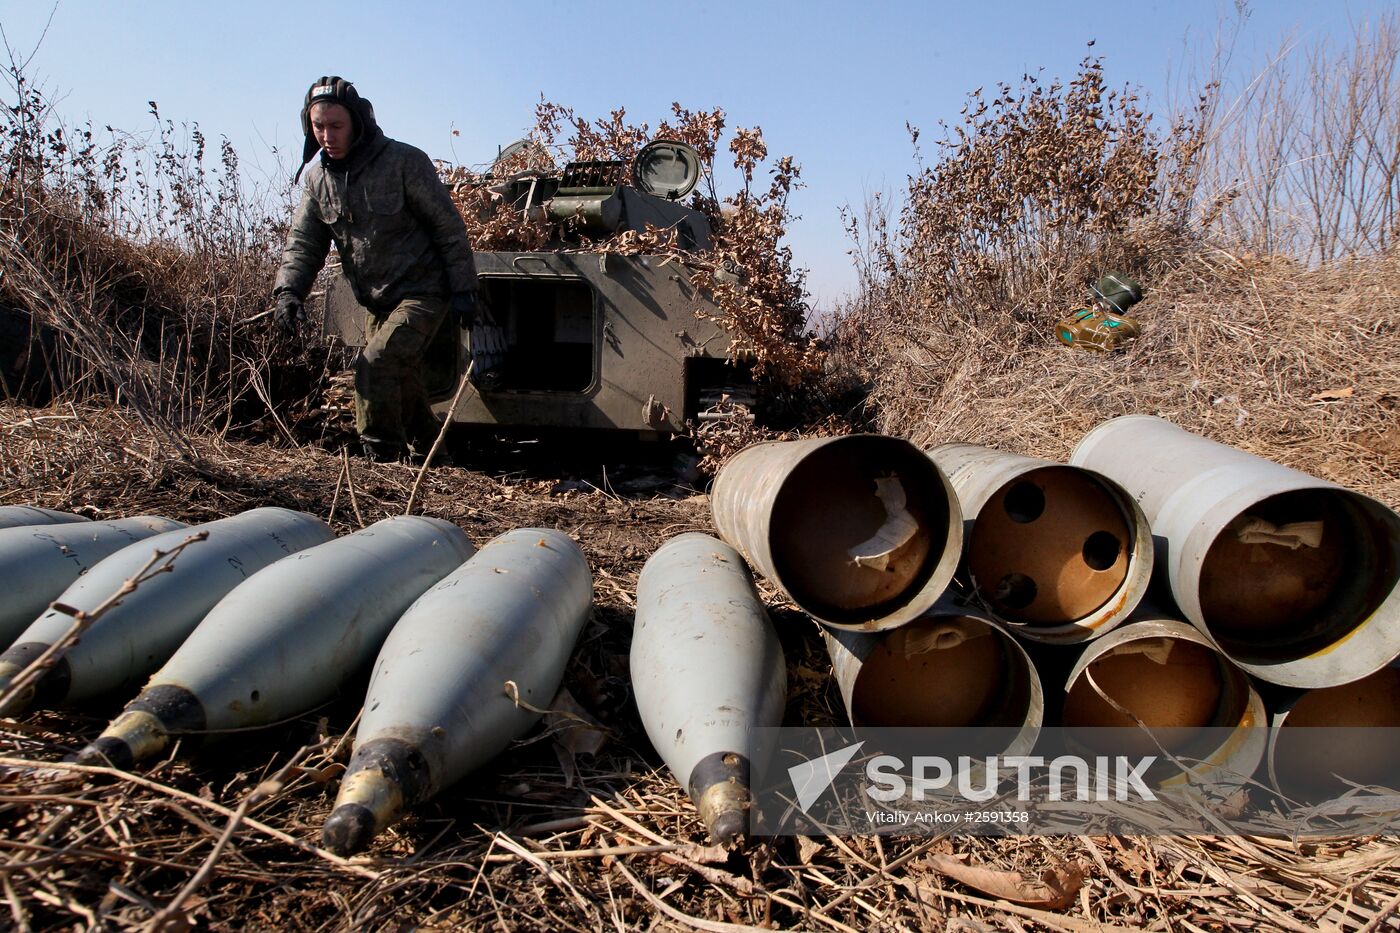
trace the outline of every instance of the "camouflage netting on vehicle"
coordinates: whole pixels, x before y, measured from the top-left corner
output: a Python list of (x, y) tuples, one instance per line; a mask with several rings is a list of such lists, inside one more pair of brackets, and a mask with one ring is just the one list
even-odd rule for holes
[[(807, 329), (808, 309), (804, 271), (794, 266), (791, 250), (782, 241), (793, 218), (787, 199), (799, 182), (800, 170), (790, 155), (770, 161), (761, 128), (735, 130), (728, 145), (743, 184), (739, 193), (720, 199), (715, 186), (714, 163), (726, 126), (722, 109), (691, 111), (673, 103), (673, 115), (652, 130), (646, 123), (628, 124), (623, 108), (590, 124), (567, 107), (541, 100), (527, 144), (504, 156), (485, 174), (454, 167), (445, 173), (476, 250), (531, 251), (557, 247), (562, 234), (570, 238), (566, 250), (662, 256), (691, 268), (696, 284), (713, 298), (733, 335), (729, 357), (752, 359), (756, 378), (771, 386), (789, 391), (815, 380), (822, 368), (822, 350)], [(560, 163), (601, 160), (630, 162), (653, 139), (670, 139), (690, 144), (700, 157), (701, 180), (688, 205), (706, 216), (711, 226), (713, 249), (702, 254), (681, 249), (674, 229), (628, 230), (594, 241), (541, 217), (524, 216), (490, 188), (493, 181)], [(755, 183), (755, 176), (765, 170), (772, 176), (766, 189)]]

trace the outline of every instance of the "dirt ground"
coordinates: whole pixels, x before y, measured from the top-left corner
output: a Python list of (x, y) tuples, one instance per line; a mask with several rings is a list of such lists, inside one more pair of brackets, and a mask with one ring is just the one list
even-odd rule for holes
[[(694, 808), (649, 747), (633, 706), (627, 662), (637, 575), (648, 556), (677, 533), (711, 530), (707, 499), (681, 446), (615, 438), (499, 438), (476, 434), (452, 439), (453, 465), (426, 473), (413, 510), (457, 522), (478, 545), (513, 527), (553, 527), (578, 540), (594, 572), (594, 610), (565, 678), (577, 705), (599, 722), (606, 742), (595, 754), (580, 753), (566, 736), (538, 732), (381, 835), (368, 855), (344, 860), (316, 846), (349, 751), (357, 691), (303, 717), (186, 755), (186, 748), (132, 774), (57, 764), (96, 735), (125, 700), (0, 722), (0, 924), (17, 929), (321, 929), (666, 930), (815, 929), (1096, 930), (1120, 927), (1168, 930), (1393, 928), (1400, 903), (1400, 841), (1368, 837), (1292, 842), (1241, 837), (1150, 838), (1110, 825), (1069, 838), (785, 838), (730, 851), (710, 845)], [(198, 522), (269, 504), (308, 511), (345, 533), (404, 510), (418, 472), (402, 465), (375, 465), (337, 453), (335, 440), (298, 449), (196, 437), (194, 460), (175, 458), (162, 438), (116, 409), (30, 409), (0, 404), (0, 504), (33, 504), (107, 518), (152, 513)], [(830, 723), (844, 719), (814, 624), (761, 585), (789, 658), (789, 723)]]

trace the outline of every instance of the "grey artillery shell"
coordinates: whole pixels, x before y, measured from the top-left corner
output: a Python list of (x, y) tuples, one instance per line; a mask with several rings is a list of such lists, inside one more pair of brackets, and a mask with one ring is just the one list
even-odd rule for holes
[(97, 563), (123, 547), (156, 534), (185, 527), (182, 523), (159, 517), (142, 516), (107, 522), (79, 522), (0, 529), (0, 579), (5, 581), (5, 595), (0, 604), (0, 645), (7, 647), (69, 586)]
[[(205, 532), (208, 539), (191, 544), (175, 558), (171, 570), (148, 579), (89, 628), (42, 679), (29, 697), (17, 697), (5, 714), (12, 715), (27, 708), (79, 701), (108, 691), (137, 684), (168, 659), (209, 610), (236, 585), (279, 558), (334, 538), (332, 531), (316, 517), (280, 508), (262, 508), (190, 528), (166, 532), (128, 546), (102, 561), (61, 594), (56, 602), (84, 611), (93, 611), (147, 564), (155, 551), (172, 548), (196, 533)], [(73, 618), (52, 608), (39, 617), (0, 658), (0, 690), (4, 690), (15, 675), (71, 629)]]
[(903, 439), (874, 435), (851, 435), (843, 437), (758, 443), (732, 457), (715, 479), (711, 501), (714, 522), (722, 538), (737, 548), (749, 563), (817, 620), (830, 627), (854, 631), (886, 630), (907, 623), (932, 606), (951, 580), (960, 557), (963, 523), (955, 494), (939, 468), (916, 447)]
[(651, 742), (693, 799), (713, 837), (726, 842), (746, 829), (749, 803), (749, 756), (752, 728), (781, 726), (786, 694), (786, 671), (781, 647), (742, 557), (732, 547), (707, 535), (692, 533), (673, 538), (648, 560), (638, 581), (636, 617), (630, 656), (631, 675), (639, 714)]
[(85, 522), (89, 520), (76, 514), (30, 506), (0, 506), (0, 529), (32, 525), (64, 524)]
[(1134, 415), (1112, 419), (1094, 428), (1078, 443), (1070, 462), (1110, 476), (1136, 498), (1166, 550), (1160, 568), (1183, 615), (1238, 665), (1263, 680), (1291, 687), (1316, 688), (1346, 684), (1378, 670), (1400, 654), (1400, 516), (1375, 499), (1188, 432), (1161, 418)]
[[(323, 844), (339, 853), (358, 851), (408, 807), (428, 798), (494, 757), (539, 719), (537, 711), (552, 700), (591, 606), (592, 577), (580, 547), (562, 533), (554, 530), (516, 529), (490, 542), (474, 557), (419, 598), (394, 627), (377, 658), (356, 739), (354, 754), (339, 792), (336, 807), (323, 828)], [(507, 691), (511, 681), (520, 704)]]
[(396, 621), (419, 596), (470, 557), (475, 550), (465, 534), (453, 524), (436, 518), (401, 516), (386, 519), (356, 533), (290, 555), (238, 585), (213, 608), (169, 661), (153, 676), (141, 694), (79, 758), (125, 766), (163, 749), (171, 731), (218, 730), (262, 725), (309, 710), (330, 697), (373, 658)]
[(1099, 637), (1127, 618), (1146, 593), (1152, 574), (1153, 544), (1150, 529), (1141, 509), (1116, 483), (1089, 470), (969, 444), (954, 443), (937, 446), (928, 454), (951, 481), (970, 530), (965, 530), (965, 565), (982, 601), (1019, 635), (1036, 641), (1071, 643)]

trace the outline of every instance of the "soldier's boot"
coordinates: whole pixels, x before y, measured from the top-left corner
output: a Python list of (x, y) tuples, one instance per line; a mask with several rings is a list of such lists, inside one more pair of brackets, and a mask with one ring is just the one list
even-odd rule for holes
[(407, 450), (403, 445), (393, 442), (383, 441), (363, 435), (360, 439), (362, 452), (365, 458), (376, 463), (401, 462), (406, 459)]

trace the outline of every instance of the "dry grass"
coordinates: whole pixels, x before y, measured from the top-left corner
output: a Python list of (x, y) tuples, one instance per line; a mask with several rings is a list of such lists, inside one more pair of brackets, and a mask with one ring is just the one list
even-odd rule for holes
[[(273, 431), (278, 417), (291, 421), (309, 408), (330, 361), (325, 350), (279, 346), (265, 312), (283, 238), (286, 192), (250, 191), (231, 144), (207, 140), (195, 124), (175, 125), (151, 105), (152, 127), (147, 136), (63, 124), (53, 113), (49, 99), (13, 64), (6, 75), (14, 98), (0, 114), (0, 307), (46, 339), (47, 358), (31, 360), (26, 396), (114, 399), (161, 434), (161, 450), (168, 456), (192, 457), (186, 431)], [(0, 385), (0, 399), (19, 391), (7, 377)], [(3, 347), (0, 362), (8, 365), (16, 347)]]
[(1045, 341), (1004, 355), (995, 331), (967, 329), (955, 341), (955, 353), (914, 327), (887, 330), (889, 352), (874, 394), (882, 428), (928, 446), (955, 439), (1062, 460), (1088, 429), (1108, 418), (1128, 413), (1157, 414), (1191, 430), (1375, 496), (1395, 508), (1400, 502), (1400, 255), (1373, 258), (1323, 270), (1306, 270), (1287, 260), (1244, 262), (1222, 251), (1204, 251), (1153, 282), (1149, 298), (1134, 311), (1144, 324), (1144, 334), (1125, 352), (1098, 356)]
[[(1400, 114), (1394, 103), (1400, 93), (1400, 12), (1392, 10), (1354, 19), (1352, 35), (1339, 42), (1285, 40), (1242, 88), (1218, 81), (1205, 112), (1200, 184), (1204, 226), (1228, 240), (1261, 255), (1291, 255), (1318, 264), (1392, 249), (1400, 235)], [(1227, 37), (1221, 44), (1212, 70), (1218, 74), (1234, 43)]]

